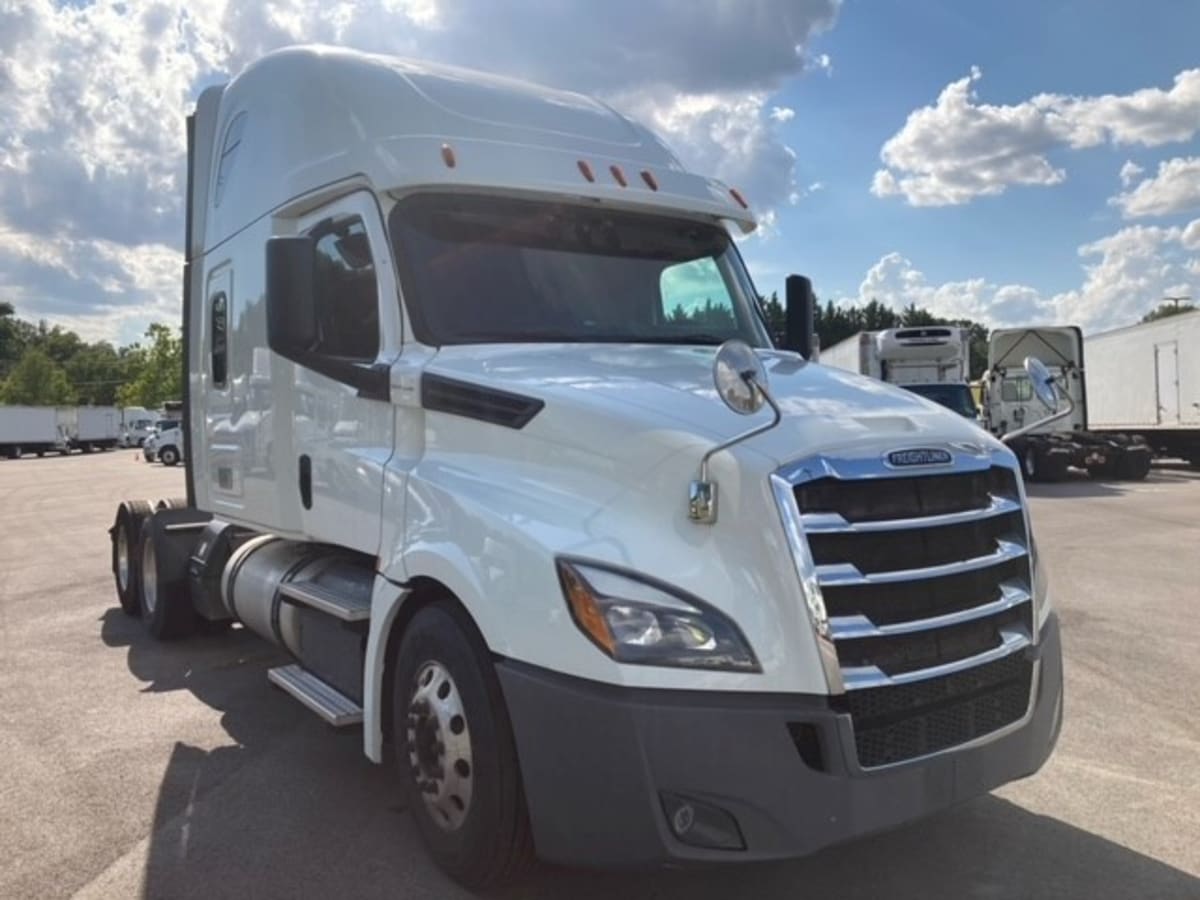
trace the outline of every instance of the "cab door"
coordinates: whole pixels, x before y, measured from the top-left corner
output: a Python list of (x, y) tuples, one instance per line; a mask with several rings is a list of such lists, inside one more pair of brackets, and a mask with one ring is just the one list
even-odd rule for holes
[(289, 408), (291, 453), (288, 461), (300, 505), (303, 531), (308, 537), (376, 555), (380, 544), (383, 473), (393, 449), (393, 416), (386, 376), (377, 380), (385, 389), (373, 390), (339, 372), (387, 371), (399, 352), (401, 335), (398, 293), (379, 209), (372, 195), (358, 191), (311, 212), (298, 222), (300, 233), (312, 239), (316, 255), (313, 287), (318, 339), (304, 363), (294, 363)]

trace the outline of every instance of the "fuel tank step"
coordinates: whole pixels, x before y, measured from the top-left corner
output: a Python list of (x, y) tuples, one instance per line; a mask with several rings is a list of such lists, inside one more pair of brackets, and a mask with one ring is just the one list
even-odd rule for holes
[(279, 589), (282, 596), (292, 601), (312, 608), (346, 622), (358, 622), (370, 620), (370, 593), (355, 592), (337, 593), (322, 585), (309, 581), (284, 582)]
[(298, 665), (292, 664), (268, 670), (268, 681), (290, 694), (332, 726), (341, 727), (360, 724), (363, 716), (362, 707), (319, 678)]

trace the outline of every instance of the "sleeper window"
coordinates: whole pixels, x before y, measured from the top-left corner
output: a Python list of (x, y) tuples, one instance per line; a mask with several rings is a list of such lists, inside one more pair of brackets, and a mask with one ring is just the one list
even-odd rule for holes
[(376, 274), (367, 233), (361, 218), (355, 216), (336, 219), (322, 223), (311, 233), (316, 242), (314, 298), (318, 332), (317, 352), (327, 356), (373, 361), (379, 350), (379, 318)]

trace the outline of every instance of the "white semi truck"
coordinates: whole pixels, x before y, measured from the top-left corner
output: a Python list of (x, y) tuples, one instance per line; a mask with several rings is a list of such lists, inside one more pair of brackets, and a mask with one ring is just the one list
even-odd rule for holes
[[(1021, 460), (1026, 480), (1061, 480), (1071, 467), (1085, 470), (1094, 477), (1141, 480), (1149, 473), (1153, 456), (1151, 448), (1138, 434), (1090, 428), (1090, 411), (1095, 400), (1084, 364), (1084, 341), (1080, 328), (1073, 326), (1047, 326), (992, 330), (989, 340), (989, 367), (982, 380), (984, 420), (990, 431), (1000, 436), (1018, 430), (1023, 433), (1009, 444)], [(1070, 404), (1069, 414), (1033, 428), (1045, 412), (1021, 363), (1028, 356), (1037, 356), (1047, 365), (1059, 389)]]
[(820, 352), (819, 363), (864, 375), (898, 385), (952, 410), (969, 419), (978, 420), (979, 413), (969, 386), (970, 344), (969, 330), (956, 326), (916, 326), (901, 328), (860, 332)]
[(1141, 438), (1161, 456), (1186, 459), (1194, 467), (1200, 467), (1200, 310), (1087, 337), (1083, 341), (1088, 359), (1088, 398), (1089, 428), (1101, 434), (1117, 433)]
[[(333, 726), (360, 727), (366, 757), (395, 763), (417, 827), (437, 862), (461, 882), (480, 886), (512, 877), (533, 857), (606, 866), (789, 858), (919, 817), (1038, 770), (1056, 743), (1062, 716), (1060, 638), (1013, 453), (973, 424), (906, 393), (774, 348), (727, 226), (750, 231), (756, 222), (738, 191), (686, 171), (651, 132), (592, 99), (477, 73), (325, 48), (292, 48), (263, 57), (228, 84), (205, 89), (190, 120), (185, 308), (187, 501), (180, 510), (123, 502), (112, 526), (112, 569), (122, 606), (162, 640), (189, 634), (201, 621), (241, 622), (290, 658), (267, 677)], [(788, 345), (811, 348), (811, 294), (800, 277), (788, 280)]]

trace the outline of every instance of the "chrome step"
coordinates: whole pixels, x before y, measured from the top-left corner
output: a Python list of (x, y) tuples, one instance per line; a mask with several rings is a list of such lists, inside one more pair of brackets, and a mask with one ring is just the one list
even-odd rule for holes
[(340, 727), (361, 724), (363, 716), (362, 708), (352, 700), (313, 674), (296, 664), (272, 668), (267, 673), (269, 681), (294, 697), (332, 726)]
[(280, 587), (280, 592), (283, 597), (325, 613), (345, 622), (358, 622), (370, 620), (370, 600), (369, 595), (365, 597), (336, 593), (321, 585), (311, 582), (285, 582)]

